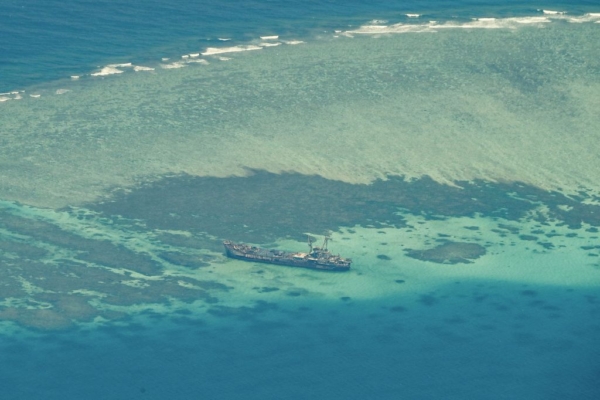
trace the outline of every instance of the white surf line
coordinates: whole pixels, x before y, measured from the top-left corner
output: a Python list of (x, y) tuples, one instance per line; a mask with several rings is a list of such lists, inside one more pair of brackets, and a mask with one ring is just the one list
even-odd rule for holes
[(132, 63), (119, 63), (115, 64), (111, 64), (107, 65), (100, 70), (99, 72), (92, 73), (89, 75), (94, 76), (104, 76), (123, 73), (125, 71), (124, 70), (120, 68), (132, 68), (134, 67)]
[[(26, 91), (24, 90), (20, 90), (18, 91), (14, 91), (2, 93), (0, 93), (0, 103), (5, 102), (12, 100), (19, 100), (23, 99)], [(29, 94), (29, 97), (37, 98), (40, 97), (40, 94)]]
[(123, 73), (124, 71), (112, 66), (105, 66), (107, 67), (103, 67), (100, 71), (93, 73), (89, 74), (94, 77), (99, 76), (104, 76)]
[(264, 48), (256, 45), (237, 45), (239, 46), (225, 47), (219, 47), (221, 48), (213, 47), (208, 47), (204, 52), (200, 53), (205, 56), (209, 56), (227, 53), (261, 50)]
[(558, 11), (542, 9), (543, 14), (552, 15), (561, 15), (567, 13), (563, 11)]
[[(373, 34), (419, 32), (433, 32), (438, 29), (515, 29), (520, 26), (542, 24), (550, 23), (554, 20), (565, 20), (572, 23), (582, 23), (587, 22), (600, 23), (600, 13), (588, 13), (578, 16), (570, 16), (564, 11), (540, 10), (543, 15), (536, 15), (530, 16), (501, 18), (485, 17), (474, 18), (469, 22), (458, 23), (451, 21), (442, 22), (432, 21), (420, 24), (413, 24), (399, 23), (388, 25), (383, 25), (380, 20), (373, 20), (355, 29), (344, 31), (343, 34), (347, 35), (356, 34)], [(404, 14), (410, 18), (415, 18), (420, 17), (420, 14)], [(336, 31), (337, 34), (342, 32)]]
[(140, 66), (137, 65), (133, 67), (133, 69), (135, 72), (146, 71), (153, 71), (156, 69), (152, 67)]
[(278, 46), (282, 44), (281, 42), (262, 42), (261, 41), (260, 46), (265, 47), (274, 47)]

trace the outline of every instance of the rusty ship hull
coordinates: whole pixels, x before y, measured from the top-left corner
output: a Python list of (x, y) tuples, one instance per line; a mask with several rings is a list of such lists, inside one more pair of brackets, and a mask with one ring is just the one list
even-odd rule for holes
[(329, 271), (349, 271), (352, 260), (331, 254), (326, 249), (312, 248), (309, 253), (293, 252), (288, 252), (279, 250), (265, 249), (240, 243), (236, 243), (229, 241), (224, 241), (225, 252), (228, 257), (241, 260), (255, 262), (304, 268)]

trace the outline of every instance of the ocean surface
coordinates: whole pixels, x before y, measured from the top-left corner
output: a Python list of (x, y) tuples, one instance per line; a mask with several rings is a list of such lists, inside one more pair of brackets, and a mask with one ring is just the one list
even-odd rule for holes
[[(552, 2), (496, 1), (205, 1), (5, 0), (0, 3), (0, 389), (2, 399), (428, 399), (600, 399), (600, 6), (597, 1)], [(226, 259), (221, 242), (227, 239), (281, 250), (306, 251), (307, 235), (319, 243), (329, 236), (331, 251), (354, 260), (350, 272), (330, 273)]]

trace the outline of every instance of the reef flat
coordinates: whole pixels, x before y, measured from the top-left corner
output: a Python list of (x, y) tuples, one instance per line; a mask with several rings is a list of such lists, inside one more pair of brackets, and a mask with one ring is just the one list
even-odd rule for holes
[[(451, 187), (428, 178), (408, 180), (392, 177), (369, 184), (352, 184), (311, 176), (253, 171), (246, 177), (215, 178), (211, 177), (173, 176), (126, 191), (117, 191), (109, 198), (77, 208), (51, 210), (4, 202), (0, 221), (3, 305), (0, 318), (40, 329), (64, 329), (80, 322), (125, 320), (147, 309), (161, 314), (186, 309), (198, 317), (206, 315), (218, 316), (244, 302), (260, 301), (264, 295), (282, 299), (299, 296), (322, 296), (329, 299), (374, 297), (373, 290), (386, 294), (394, 282), (429, 276), (433, 286), (441, 277), (458, 276), (519, 278), (501, 265), (511, 245), (515, 257), (554, 255), (560, 259), (573, 251), (590, 260), (577, 268), (585, 275), (571, 275), (578, 282), (599, 269), (597, 245), (600, 206), (521, 184), (495, 184), (488, 182), (458, 182)], [(356, 266), (350, 279), (344, 280), (300, 274), (280, 267), (246, 267), (223, 257), (220, 240), (229, 239), (303, 251), (306, 234), (323, 235), (332, 232), (334, 249), (353, 258)], [(419, 262), (456, 264), (467, 263), (469, 270), (455, 268), (452, 272), (419, 267)], [(333, 282), (341, 287), (330, 293), (322, 287)], [(406, 288), (411, 294), (418, 289), (409, 284)]]

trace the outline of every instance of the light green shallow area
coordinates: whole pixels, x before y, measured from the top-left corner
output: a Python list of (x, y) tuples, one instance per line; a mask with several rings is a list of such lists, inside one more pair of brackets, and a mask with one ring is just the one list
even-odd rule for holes
[(198, 176), (244, 175), (247, 168), (315, 174), (351, 183), (363, 183), (392, 174), (410, 178), (426, 175), (446, 184), (458, 180), (520, 181), (534, 186), (572, 193), (582, 189), (597, 193), (600, 176), (598, 157), (600, 110), (600, 24), (557, 21), (511, 29), (447, 29), (434, 32), (360, 36), (328, 35), (295, 45), (283, 44), (254, 51), (228, 53), (226, 62), (213, 55), (204, 57), (209, 63), (190, 63), (184, 68), (134, 72), (129, 69), (123, 74), (54, 83), (48, 87), (27, 89), (20, 100), (0, 102), (0, 198), (53, 208), (95, 201), (115, 187), (130, 187), (170, 174), (185, 173)]
[[(5, 202), (1, 205), (12, 215), (50, 223), (71, 234), (97, 242), (106, 241), (152, 259), (161, 265), (162, 271), (151, 274), (138, 273), (125, 259), (120, 265), (108, 266), (79, 259), (79, 250), (28, 240), (30, 244), (48, 251), (41, 260), (47, 270), (47, 276), (16, 276), (24, 291), (24, 296), (4, 298), (0, 304), (4, 310), (40, 309), (53, 310), (90, 325), (103, 324), (114, 317), (117, 324), (123, 315), (133, 316), (151, 313), (175, 315), (184, 310), (207, 320), (253, 312), (258, 305), (273, 304), (286, 311), (316, 303), (331, 307), (343, 301), (359, 301), (361, 305), (389, 299), (393, 304), (412, 304), (428, 294), (443, 293), (458, 283), (471, 287), (479, 284), (551, 290), (571, 289), (593, 292), (600, 282), (599, 232), (587, 226), (574, 230), (557, 220), (542, 224), (532, 220), (510, 221), (479, 216), (432, 219), (405, 213), (406, 227), (402, 229), (391, 227), (351, 227), (332, 233), (331, 251), (354, 258), (352, 271), (343, 273), (328, 273), (227, 259), (221, 252), (204, 249), (182, 249), (188, 254), (198, 257), (211, 256), (210, 266), (191, 268), (169, 262), (160, 256), (166, 252), (183, 250), (159, 240), (162, 230), (141, 230), (135, 225), (117, 224), (86, 210), (56, 211), (13, 205)], [(410, 251), (430, 249), (447, 242), (476, 244), (486, 251), (473, 257), (460, 248), (432, 262), (424, 257), (409, 257)], [(72, 263), (78, 263), (82, 269), (68, 269), (69, 273), (77, 275), (80, 279), (59, 290), (44, 289), (54, 270), (65, 270)], [(66, 322), (52, 315), (42, 315), (37, 323), (23, 322), (44, 329), (60, 329)], [(271, 245), (287, 250), (305, 251), (305, 243), (283, 239)], [(112, 282), (99, 287), (91, 270), (106, 270)], [(45, 293), (61, 293), (63, 304), (34, 300)], [(18, 241), (28, 239), (2, 230), (0, 239)], [(121, 290), (130, 288), (147, 300), (133, 301)], [(212, 287), (207, 290), (217, 300), (209, 302), (203, 282), (217, 282), (222, 287)], [(202, 241), (202, 235), (185, 232), (170, 232)], [(79, 300), (92, 306), (78, 314)], [(466, 257), (460, 263), (451, 263), (452, 256)], [(176, 290), (170, 291), (169, 282), (176, 282)], [(13, 329), (13, 324), (3, 324), (3, 330)], [(3, 310), (2, 318), (15, 319)]]

